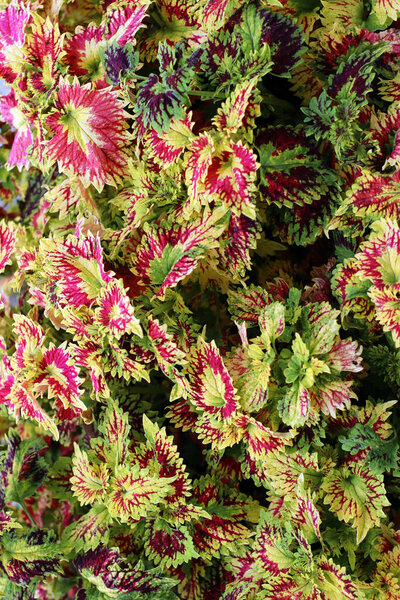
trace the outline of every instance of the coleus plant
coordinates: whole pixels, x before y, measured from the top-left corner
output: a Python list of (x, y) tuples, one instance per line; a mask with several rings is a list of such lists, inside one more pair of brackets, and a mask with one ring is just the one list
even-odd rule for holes
[(0, 561), (0, 598), (19, 600), (138, 600), (397, 600), (400, 596), (400, 471), (398, 394), (400, 390), (400, 3), (396, 0), (199, 0), (62, 0), (45, 2), (14, 0), (0, 3)]

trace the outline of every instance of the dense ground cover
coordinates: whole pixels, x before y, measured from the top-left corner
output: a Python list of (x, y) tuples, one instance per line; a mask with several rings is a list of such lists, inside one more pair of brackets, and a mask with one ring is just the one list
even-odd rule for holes
[(400, 0), (266, 0), (257, 2), (238, 0), (49, 0), (0, 3), (0, 75), (10, 91), (0, 98), (0, 267), (1, 271), (0, 358), (0, 597), (15, 600), (119, 600), (400, 600), (399, 429), (400, 335)]

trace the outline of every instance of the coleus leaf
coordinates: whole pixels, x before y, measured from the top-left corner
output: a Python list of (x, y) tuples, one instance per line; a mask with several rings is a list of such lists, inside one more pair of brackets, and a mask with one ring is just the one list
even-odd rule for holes
[(279, 522), (265, 511), (260, 514), (260, 520), (258, 524), (253, 549), (253, 557), (261, 561), (262, 566), (270, 575), (274, 573), (278, 575), (287, 572), (294, 563), (296, 559), (295, 552), (290, 548), (293, 536), (290, 526), (286, 532), (280, 526)]
[[(82, 214), (92, 213), (92, 218), (96, 223), (99, 218), (99, 212), (91, 193), (85, 188), (79, 177), (62, 178), (61, 182), (53, 187), (42, 196), (41, 201), (51, 213), (57, 212), (61, 221), (67, 217), (70, 222), (72, 218), (82, 219)], [(73, 234), (79, 237), (80, 233), (80, 229), (78, 226)]]
[(75, 361), (75, 365), (87, 369), (93, 389), (94, 395), (99, 398), (101, 397), (108, 398), (110, 394), (109, 388), (105, 378), (105, 370), (102, 358), (103, 351), (100, 345), (93, 342), (89, 342), (85, 341), (78, 346), (75, 346), (72, 351), (72, 355)]
[(320, 6), (316, 1), (311, 2), (309, 5), (299, 6), (295, 0), (277, 0), (273, 0), (267, 5), (279, 7), (284, 14), (290, 14), (307, 38), (312, 31), (315, 21), (319, 20)]
[(260, 13), (262, 17), (262, 33), (261, 40), (271, 46), (271, 57), (274, 63), (272, 70), (274, 74), (285, 77), (289, 74), (300, 61), (301, 56), (304, 50), (302, 46), (303, 39), (300, 29), (295, 20), (281, 13), (268, 11), (267, 9), (262, 9)]
[(105, 496), (110, 474), (105, 464), (96, 465), (90, 463), (86, 452), (80, 450), (79, 446), (75, 444), (75, 451), (73, 459), (73, 477), (71, 478), (72, 490), (82, 505), (89, 504), (94, 504), (102, 501)]
[(185, 113), (184, 118), (178, 118), (174, 117), (171, 121), (168, 131), (158, 132), (155, 129), (149, 130), (145, 143), (154, 161), (166, 167), (176, 164), (183, 152), (194, 138), (192, 131), (193, 125), (191, 113)]
[(214, 155), (203, 182), (202, 189), (205, 197), (224, 203), (236, 216), (244, 215), (254, 220), (256, 216), (253, 197), (255, 189), (254, 183), (255, 175), (259, 165), (256, 161), (256, 155), (240, 141), (239, 142), (226, 144), (219, 152)]
[(294, 494), (298, 485), (299, 477), (301, 477), (305, 489), (312, 488), (317, 488), (322, 478), (322, 474), (319, 469), (317, 454), (301, 454), (297, 452), (292, 454), (274, 453), (268, 457), (268, 470), (271, 478), (271, 482), (274, 492), (280, 496), (290, 496)]
[(201, 182), (205, 179), (208, 169), (211, 165), (214, 148), (214, 141), (210, 134), (205, 132), (193, 139), (190, 149), (186, 158), (186, 182), (189, 192), (192, 197), (194, 202), (196, 201), (201, 187)]
[(306, 422), (309, 416), (310, 406), (310, 394), (308, 390), (315, 382), (314, 366), (308, 347), (297, 332), (292, 343), (292, 353), (283, 374), (286, 382), (290, 386), (285, 388), (285, 392), (279, 403), (279, 411), (282, 418), (287, 424), (294, 426), (297, 424), (302, 425)]
[[(108, 548), (104, 546), (99, 547), (78, 555), (74, 560), (74, 567), (89, 586), (93, 586), (104, 596), (121, 600), (125, 597), (129, 600), (138, 600), (142, 598), (150, 600), (155, 600), (161, 593), (166, 600), (172, 600), (177, 597), (169, 590), (175, 582), (161, 576), (153, 571), (146, 571), (140, 563), (134, 566), (123, 560), (117, 548)], [(100, 600), (101, 596), (96, 594), (95, 599)]]
[(39, 373), (33, 381), (33, 390), (42, 393), (46, 390), (49, 399), (55, 397), (59, 417), (62, 419), (78, 415), (87, 408), (80, 398), (82, 390), (79, 386), (82, 381), (78, 376), (78, 372), (72, 362), (70, 354), (66, 349), (61, 347), (57, 348), (51, 345), (48, 349), (43, 352), (41, 359), (37, 365)]
[(180, 379), (177, 368), (178, 366), (186, 363), (185, 354), (181, 349), (179, 349), (172, 336), (167, 330), (167, 324), (161, 325), (157, 319), (154, 319), (150, 314), (148, 321), (148, 335), (155, 352), (158, 363), (163, 372), (170, 378), (175, 381), (177, 377)]
[[(41, 250), (41, 256), (45, 275), (53, 281), (53, 285), (60, 295), (64, 305), (79, 307), (83, 305), (91, 306), (103, 286), (111, 280), (111, 274), (105, 271), (100, 240), (90, 234), (86, 237), (78, 238), (74, 236), (69, 236), (65, 239), (57, 238), (42, 239)], [(58, 299), (56, 306), (61, 304)]]
[(122, 0), (116, 0), (108, 4), (107, 11), (104, 16), (104, 20), (106, 27), (106, 35), (112, 44), (117, 44), (121, 47), (125, 47), (126, 45), (135, 43), (135, 37), (138, 30), (143, 27), (142, 22), (146, 15), (147, 10), (150, 4), (148, 0), (141, 0), (132, 4), (127, 4)]
[(238, 392), (242, 409), (247, 412), (254, 412), (263, 408), (267, 402), (268, 396), (268, 388), (271, 372), (271, 363), (276, 356), (264, 353), (255, 343), (248, 347), (240, 347), (235, 350), (233, 354), (225, 359), (225, 363), (232, 378), (234, 385)]
[(68, 65), (68, 70), (71, 75), (77, 76), (87, 80), (87, 78), (94, 82), (97, 88), (103, 88), (107, 86), (104, 77), (105, 73), (101, 63), (101, 53), (105, 45), (105, 27), (101, 25), (99, 26), (91, 23), (85, 27), (80, 25), (75, 28), (74, 33), (66, 38), (64, 44), (65, 54), (62, 58), (62, 62)]
[(366, 360), (374, 374), (379, 371), (383, 376), (386, 382), (398, 385), (398, 378), (400, 374), (398, 371), (398, 353), (393, 354), (388, 347), (378, 343), (376, 346), (366, 349), (365, 356)]
[(241, 140), (237, 142), (204, 132), (194, 139), (189, 151), (186, 156), (187, 163), (186, 172), (186, 181), (189, 192), (189, 201), (186, 209), (197, 207), (199, 202), (206, 205), (213, 200), (225, 204), (237, 216), (244, 215), (251, 219), (255, 219), (254, 193), (255, 189), (255, 175), (259, 165), (254, 154)]
[(7, 95), (0, 97), (0, 114), (2, 119), (16, 130), (11, 150), (8, 157), (7, 166), (10, 170), (15, 166), (20, 170), (25, 167), (29, 167), (29, 154), (28, 149), (33, 144), (33, 139), (31, 129), (32, 124), (25, 113), (19, 105), (14, 89), (12, 89)]
[(321, 557), (318, 561), (318, 587), (321, 592), (321, 596), (324, 600), (328, 600), (333, 594), (333, 598), (346, 598), (346, 600), (357, 600), (362, 597), (361, 586), (358, 586), (346, 572), (344, 568), (334, 563), (332, 559), (326, 559), (325, 557)]
[(183, 106), (189, 104), (188, 95), (189, 88), (184, 73), (180, 73), (172, 79), (171, 75), (166, 81), (160, 80), (158, 76), (154, 74), (150, 76), (147, 81), (141, 84), (136, 98), (137, 116), (140, 120), (140, 128), (144, 131), (150, 127), (160, 134), (168, 130), (172, 119), (182, 119), (185, 117)]
[(157, 425), (153, 423), (143, 414), (143, 425), (146, 438), (146, 445), (140, 445), (136, 450), (133, 456), (133, 460), (143, 469), (148, 469), (150, 474), (156, 475), (160, 478), (166, 478), (170, 485), (169, 492), (165, 495), (163, 500), (165, 505), (162, 511), (173, 511), (177, 505), (187, 501), (185, 497), (189, 495), (191, 487), (187, 472), (172, 437), (166, 435), (165, 428), (160, 429)]
[(130, 302), (130, 300), (120, 282), (121, 281), (110, 281), (107, 286), (102, 288), (96, 298), (96, 303), (98, 306), (95, 310), (94, 324), (98, 326), (100, 331), (109, 332), (117, 339), (126, 334), (134, 334), (140, 337), (143, 335), (139, 320), (135, 316), (133, 307)]
[(157, 565), (167, 568), (171, 566), (175, 567), (190, 560), (199, 556), (194, 548), (192, 538), (188, 528), (183, 525), (172, 526), (162, 519), (155, 519), (146, 524), (144, 535), (144, 549), (147, 557)]
[(220, 29), (237, 9), (240, 3), (236, 0), (209, 0), (198, 7), (198, 17), (203, 26), (206, 31), (211, 31)]
[(386, 80), (386, 79), (381, 81), (380, 89), (380, 93), (383, 99), (389, 102), (395, 102), (399, 100), (399, 96), (400, 88), (399, 89), (400, 79), (397, 73), (393, 78)]
[(39, 356), (45, 340), (45, 335), (43, 329), (40, 324), (26, 316), (19, 314), (15, 314), (13, 332), (16, 337), (16, 350), (15, 355), (17, 367), (21, 369), (32, 368), (37, 356)]
[(360, 451), (375, 445), (375, 444), (380, 442), (381, 439), (375, 431), (370, 427), (360, 423), (356, 423), (351, 429), (347, 437), (343, 436), (339, 437), (343, 450), (352, 454), (356, 454)]
[(32, 30), (27, 40), (27, 61), (30, 66), (32, 72), (28, 74), (28, 85), (33, 93), (40, 93), (44, 94), (56, 86), (60, 75), (59, 70), (59, 62), (63, 55), (63, 36), (60, 35), (59, 27), (57, 23), (53, 24), (48, 16), (45, 20), (36, 13), (33, 18), (33, 23)]
[(355, 181), (353, 185), (347, 193), (345, 202), (336, 214), (341, 215), (350, 209), (357, 216), (363, 218), (363, 221), (368, 219), (372, 221), (381, 218), (395, 220), (399, 220), (399, 202), (398, 198), (400, 191), (400, 177), (399, 173), (395, 173), (390, 176), (365, 170)]
[[(307, 388), (298, 381), (297, 381), (292, 384), (292, 386), (286, 389), (285, 393), (281, 399), (278, 406), (280, 415), (284, 422), (294, 427), (304, 425), (307, 421), (309, 417), (310, 407), (310, 394)], [(302, 369), (301, 365), (298, 366)]]
[(204, 444), (210, 444), (213, 450), (221, 451), (228, 447), (231, 447), (240, 441), (240, 430), (237, 426), (235, 420), (221, 420), (214, 417), (205, 411), (199, 415), (194, 412), (189, 414), (194, 416), (193, 430), (202, 442)]
[(239, 84), (235, 88), (218, 110), (212, 121), (214, 127), (222, 132), (236, 133), (244, 124), (247, 112), (249, 108), (249, 101), (256, 84), (256, 78)]
[(256, 141), (260, 149), (261, 179), (260, 191), (268, 203), (273, 203), (280, 207), (286, 206), (290, 211), (283, 210), (285, 226), (282, 222), (282, 209), (277, 215), (280, 221), (277, 226), (282, 233), (282, 240), (288, 232), (295, 243), (304, 244), (316, 238), (327, 223), (339, 191), (337, 176), (332, 169), (326, 168), (319, 153), (301, 131), (296, 131), (290, 128), (270, 128), (260, 131)]
[[(221, 237), (221, 246), (225, 246), (223, 251), (219, 251), (219, 267), (230, 274), (234, 281), (242, 278), (247, 269), (251, 269), (251, 257), (252, 251), (257, 247), (257, 241), (261, 234), (261, 229), (256, 220), (251, 219), (243, 214), (239, 217), (233, 214), (229, 222), (229, 226), (225, 235)], [(226, 245), (225, 244), (226, 237), (228, 241)]]
[(252, 536), (252, 532), (239, 522), (236, 522), (213, 515), (210, 519), (205, 520), (196, 524), (193, 539), (194, 549), (199, 553), (201, 557), (210, 560), (211, 557), (228, 552), (241, 547), (247, 544), (247, 540)]
[(0, 225), (0, 272), (4, 271), (6, 266), (11, 263), (11, 256), (14, 250), (16, 241), (16, 237), (11, 227), (1, 220)]
[[(300, 533), (295, 536), (292, 528), (288, 525), (285, 531), (278, 521), (267, 514), (262, 513), (252, 549), (235, 562), (233, 568), (235, 586), (227, 585), (232, 595), (226, 593), (222, 598), (232, 600), (247, 598), (242, 593), (245, 589), (248, 592), (255, 591), (258, 597), (270, 600), (277, 598), (284, 600), (291, 598), (298, 600), (328, 600), (332, 597), (336, 600), (346, 599), (351, 600), (357, 600), (362, 597), (359, 590), (345, 570), (323, 556), (314, 562), (309, 544)], [(237, 595), (232, 593), (235, 588), (243, 591)], [(241, 583), (245, 584), (242, 588)]]
[(139, 60), (138, 53), (134, 51), (134, 47), (133, 44), (126, 44), (122, 48), (118, 42), (113, 44), (107, 45), (105, 49), (100, 49), (100, 56), (104, 65), (104, 69), (108, 80), (113, 86), (117, 86), (123, 81), (134, 77), (134, 73), (138, 66)]
[(38, 452), (43, 449), (44, 443), (39, 440), (20, 440), (15, 433), (10, 439), (9, 444), (9, 451), (3, 466), (3, 471), (9, 470), (5, 492), (5, 497), (8, 502), (14, 502), (23, 503), (24, 499), (34, 494), (45, 478), (47, 474), (47, 469), (46, 464)]
[[(308, 107), (303, 109), (305, 116), (306, 129), (305, 130), (306, 134), (315, 138), (316, 140), (333, 138), (332, 133), (335, 123), (335, 117), (337, 117), (337, 108), (334, 104), (332, 98), (326, 94), (324, 89), (318, 97), (312, 97)], [(352, 117), (357, 117), (357, 111), (353, 111)]]
[[(292, 593), (298, 593), (299, 600), (311, 600), (318, 597), (322, 600), (328, 600), (331, 598), (338, 600), (344, 599), (349, 600), (358, 600), (363, 597), (363, 593), (360, 588), (346, 572), (344, 568), (335, 564), (332, 559), (327, 559), (323, 557), (316, 561), (316, 574), (310, 578), (308, 571), (312, 569), (312, 565), (307, 563), (307, 567), (303, 572), (298, 568), (291, 579), (294, 584)], [(298, 556), (300, 568), (302, 557), (299, 551)], [(273, 590), (279, 591), (279, 583)]]
[(157, 57), (160, 64), (160, 76), (153, 74), (149, 76), (147, 80), (139, 85), (135, 105), (135, 114), (139, 122), (139, 128), (142, 133), (150, 127), (160, 134), (168, 131), (172, 119), (184, 119), (185, 115), (184, 107), (189, 105), (190, 82), (194, 72), (192, 59), (188, 60), (184, 66), (179, 66), (181, 63), (182, 49), (180, 45), (171, 48), (165, 41), (159, 44)]
[[(110, 342), (108, 346), (108, 353), (106, 351), (107, 361), (103, 363), (103, 368), (105, 373), (110, 373), (113, 377), (117, 375), (120, 378), (127, 380), (133, 379), (139, 381), (142, 379), (149, 381), (149, 375), (146, 363), (148, 359), (145, 363), (132, 359), (135, 354), (112, 342)], [(133, 346), (130, 347), (133, 351)], [(139, 354), (138, 358), (141, 358)]]
[(350, 48), (344, 60), (340, 62), (336, 73), (332, 73), (328, 79), (326, 87), (318, 99), (313, 98), (310, 103), (310, 107), (302, 109), (306, 116), (306, 127), (307, 135), (313, 135), (317, 139), (325, 139), (331, 142), (338, 158), (343, 162), (352, 162), (364, 147), (360, 145), (361, 139), (361, 130), (359, 124), (360, 119), (359, 114), (361, 109), (367, 102), (367, 95), (372, 89), (371, 85), (375, 75), (375, 63), (385, 49), (385, 45), (377, 43)]
[(261, 312), (258, 321), (262, 335), (263, 341), (266, 337), (270, 341), (275, 340), (281, 336), (285, 329), (285, 309), (283, 304), (279, 302), (272, 302), (272, 303), (264, 307)]
[(388, 595), (389, 599), (390, 600), (390, 596), (398, 594), (400, 590), (400, 586), (395, 575), (398, 567), (399, 557), (399, 548), (398, 541), (394, 544), (391, 543), (389, 547), (381, 556), (376, 568), (376, 576), (377, 590), (375, 594), (376, 600), (380, 594)]
[(351, 388), (353, 381), (348, 381), (334, 380), (326, 382), (322, 381), (321, 383), (317, 383), (310, 393), (313, 408), (316, 409), (326, 415), (330, 415), (334, 418), (336, 415), (336, 410), (342, 410), (350, 407), (352, 398), (356, 399), (357, 397), (355, 393)]
[(16, 2), (8, 5), (6, 9), (0, 12), (0, 76), (10, 83), (14, 81), (21, 72), (21, 60), (24, 56), (23, 48), (25, 41), (25, 30), (31, 22), (32, 16), (30, 10), (24, 5)]
[(390, 439), (384, 441), (380, 439), (379, 443), (373, 445), (366, 458), (366, 464), (373, 472), (378, 473), (393, 471), (398, 472), (399, 460), (400, 457), (399, 452), (399, 443), (396, 435)]
[(329, 352), (337, 339), (340, 328), (337, 318), (339, 315), (339, 311), (332, 309), (331, 305), (326, 302), (310, 304), (303, 313), (302, 317), (306, 319), (308, 324), (309, 329), (306, 334), (307, 344), (311, 354), (315, 356), (321, 355)]
[[(93, 347), (98, 347), (96, 343), (100, 341), (100, 336), (97, 335), (98, 329), (93, 326), (94, 317), (93, 312), (90, 308), (82, 304), (79, 308), (67, 306), (60, 309), (62, 316), (62, 325), (64, 329), (73, 335), (74, 341), (81, 345), (91, 340)], [(71, 350), (74, 355), (76, 347), (71, 344)]]
[(320, 528), (322, 522), (320, 510), (316, 506), (315, 498), (318, 494), (314, 494), (309, 490), (305, 490), (300, 476), (296, 494), (295, 501), (291, 510), (291, 514), (294, 522), (300, 527), (302, 535), (310, 542), (315, 539), (322, 540)]
[(49, 477), (51, 484), (53, 497), (58, 499), (71, 501), (73, 499), (73, 495), (71, 491), (71, 485), (70, 480), (73, 475), (72, 466), (72, 462), (70, 457), (62, 456), (56, 460), (49, 470)]
[[(358, 32), (359, 29), (364, 27), (371, 31), (381, 29), (379, 22), (373, 11), (360, 11), (361, 6), (358, 0), (352, 0), (346, 3), (339, 0), (329, 7), (327, 3), (323, 1), (323, 7), (321, 11), (322, 20), (326, 27), (331, 27), (333, 23), (338, 22), (343, 32)], [(390, 19), (385, 24), (390, 25)]]
[(67, 527), (63, 533), (63, 542), (76, 551), (86, 550), (93, 550), (102, 544), (107, 544), (109, 537), (109, 529), (112, 519), (106, 507), (102, 504), (95, 504), (89, 511)]
[(327, 363), (330, 369), (334, 369), (339, 372), (343, 371), (350, 372), (360, 372), (363, 368), (361, 364), (362, 360), (362, 355), (363, 348), (350, 338), (343, 340), (338, 337), (329, 352)]
[(150, 227), (145, 224), (144, 229), (146, 234), (137, 249), (133, 265), (134, 272), (139, 276), (139, 285), (152, 285), (157, 290), (156, 295), (163, 298), (168, 288), (173, 287), (195, 269), (201, 257), (210, 249), (218, 246), (217, 239), (224, 229), (224, 224), (218, 224), (218, 211), (217, 214), (201, 219), (189, 226), (181, 225), (175, 227), (171, 224), (167, 227)]
[(54, 111), (46, 120), (46, 124), (53, 135), (47, 145), (46, 152), (51, 162), (57, 161), (60, 170), (68, 175), (79, 175), (86, 187), (91, 183), (99, 190), (103, 190), (104, 184), (117, 185), (127, 174), (127, 154), (125, 148), (129, 139), (123, 104), (112, 90), (93, 90), (89, 84), (81, 86), (76, 78), (71, 84), (64, 78), (60, 83)]
[(137, 464), (129, 466), (120, 466), (116, 468), (114, 477), (112, 477), (109, 489), (107, 493), (106, 504), (110, 514), (122, 522), (134, 522), (152, 513), (156, 508), (170, 492), (171, 488), (170, 486), (174, 479), (166, 478), (161, 478), (150, 475), (148, 469), (143, 469)]
[(114, 457), (115, 455), (115, 464), (123, 464), (126, 459), (128, 451), (128, 436), (130, 429), (128, 414), (121, 409), (116, 401), (110, 401), (104, 414), (103, 421), (99, 427), (99, 431), (105, 434), (109, 448), (109, 453)]
[[(55, 438), (58, 439), (58, 431), (54, 422), (40, 405), (36, 396), (48, 390), (49, 399), (54, 396), (55, 389), (59, 394), (56, 401), (60, 403), (57, 408), (59, 419), (70, 418), (71, 414), (79, 413), (86, 408), (80, 398), (79, 380), (75, 368), (68, 365), (69, 355), (64, 348), (58, 348), (52, 347), (47, 350), (44, 346), (44, 333), (40, 325), (23, 315), (16, 315), (14, 330), (17, 337), (15, 354), (7, 365), (5, 378), (2, 388), (2, 402), (6, 403), (9, 409), (18, 419), (21, 413), (24, 417), (34, 419), (40, 426), (51, 431)], [(69, 377), (66, 386), (63, 376), (59, 379), (59, 370)]]
[(11, 530), (19, 529), (21, 526), (19, 522), (12, 518), (10, 514), (3, 511), (0, 511), (0, 536), (1, 536), (5, 533)]
[(362, 280), (359, 274), (358, 262), (356, 258), (352, 257), (346, 259), (339, 265), (334, 274), (332, 280), (332, 287), (335, 294), (340, 300), (342, 314), (345, 315), (351, 311), (355, 314), (357, 318), (365, 318), (372, 320), (374, 316), (374, 307), (368, 296), (368, 290), (371, 283), (367, 280)]
[(400, 164), (399, 145), (400, 139), (397, 130), (400, 117), (399, 104), (396, 102), (391, 104), (387, 112), (379, 112), (371, 117), (371, 125), (365, 136), (365, 141), (366, 145), (369, 150), (369, 162), (368, 166), (378, 171), (383, 171), (393, 169), (398, 170)]
[(268, 459), (269, 455), (281, 450), (285, 445), (290, 443), (291, 433), (275, 431), (264, 425), (255, 418), (239, 413), (235, 420), (235, 424), (237, 428), (239, 436), (245, 447), (251, 462), (261, 460), (262, 468), (264, 468), (264, 460)]
[(382, 220), (374, 224), (374, 231), (368, 240), (360, 246), (360, 251), (356, 256), (359, 262), (359, 268), (362, 276), (369, 280), (379, 289), (397, 283), (398, 279), (398, 266), (400, 251), (400, 230), (394, 221), (386, 220)]
[(40, 427), (51, 432), (56, 440), (59, 438), (59, 433), (56, 425), (54, 421), (41, 406), (36, 398), (27, 388), (22, 385), (13, 386), (14, 382), (13, 376), (10, 376), (7, 381), (8, 390), (3, 389), (3, 393), (7, 391), (7, 396), (9, 393), (9, 401), (11, 405), (12, 411), (18, 419), (20, 415), (26, 418), (34, 420), (38, 425)]
[(189, 396), (190, 401), (197, 410), (205, 412), (213, 416), (218, 420), (225, 420), (232, 416), (237, 410), (239, 405), (235, 390), (232, 380), (226, 367), (223, 362), (215, 342), (207, 343), (200, 337), (197, 346), (191, 353), (188, 370), (190, 386)]
[(374, 472), (380, 473), (397, 468), (399, 445), (396, 434), (386, 441), (368, 425), (358, 422), (350, 430), (347, 437), (341, 436), (339, 440), (344, 451), (349, 452), (353, 455), (357, 455), (362, 450), (367, 450), (365, 458), (365, 464)]
[[(157, 16), (153, 17), (152, 10), (150, 13), (151, 24), (145, 30), (141, 32), (139, 44), (141, 54), (148, 60), (153, 61), (157, 58), (159, 47), (159, 42), (166, 42), (166, 45), (175, 46), (177, 42), (181, 44), (185, 50), (196, 50), (199, 46), (206, 38), (205, 32), (202, 28), (200, 22), (191, 6), (187, 4), (186, 0), (179, 0), (172, 8), (166, 0), (160, 0)], [(179, 20), (181, 29), (178, 32), (174, 30), (174, 23)], [(162, 24), (162, 31), (157, 24), (157, 17)]]
[(385, 330), (391, 332), (396, 345), (399, 345), (399, 329), (397, 320), (398, 304), (397, 296), (400, 248), (400, 231), (395, 221), (381, 220), (373, 224), (373, 232), (368, 240), (361, 244), (360, 251), (355, 258), (356, 275), (366, 281), (365, 288), (376, 310), (375, 315)]
[(53, 533), (45, 530), (31, 532), (22, 536), (18, 536), (13, 532), (6, 534), (2, 537), (2, 565), (8, 578), (13, 582), (23, 587), (27, 587), (34, 578), (42, 578), (48, 574), (53, 574), (59, 570), (60, 558), (60, 548)]
[(9, 474), (12, 471), (15, 455), (21, 441), (19, 436), (15, 431), (11, 430), (5, 437), (5, 440), (7, 444), (7, 449), (5, 452), (1, 462), (0, 480), (0, 507), (1, 511), (4, 507), (5, 501), (5, 492)]
[(369, 292), (369, 296), (375, 307), (375, 315), (380, 324), (383, 326), (384, 331), (390, 331), (396, 346), (400, 347), (400, 329), (398, 319), (398, 312), (399, 308), (398, 303), (398, 291), (391, 286), (386, 286), (382, 289), (371, 288)]
[(373, 474), (369, 469), (357, 464), (352, 470), (344, 470), (332, 469), (325, 477), (321, 486), (325, 494), (324, 503), (329, 504), (331, 509), (340, 519), (350, 523), (357, 530), (357, 543), (361, 542), (373, 526), (379, 524), (381, 518), (386, 517), (383, 508), (390, 505), (385, 493), (382, 476)]
[(263, 287), (252, 284), (247, 288), (241, 288), (234, 290), (229, 290), (228, 295), (228, 307), (229, 311), (236, 321), (240, 322), (243, 321), (257, 323), (264, 307), (271, 303), (271, 299), (267, 291)]
[[(207, 80), (208, 86), (214, 89), (216, 93), (226, 93), (231, 91), (245, 79), (261, 78), (272, 70), (271, 50), (269, 45), (261, 38), (262, 24), (261, 11), (257, 10), (255, 6), (249, 4), (244, 10), (239, 22), (234, 23), (232, 18), (225, 27), (218, 30), (210, 37), (205, 47), (200, 66), (200, 74)], [(229, 72), (230, 77), (226, 77)]]
[(400, 12), (400, 2), (397, 0), (373, 0), (372, 7), (372, 12), (376, 17), (379, 23), (384, 24), (387, 20), (388, 16), (391, 19), (396, 20)]
[[(301, 49), (301, 34), (294, 22), (288, 17), (249, 5), (239, 9), (225, 25), (210, 36), (207, 42), (200, 67), (202, 76), (207, 80), (208, 87), (212, 86), (217, 92), (229, 90), (244, 79), (260, 78), (271, 71), (277, 75), (288, 75), (290, 71), (298, 61)], [(291, 43), (286, 43), (289, 38)]]

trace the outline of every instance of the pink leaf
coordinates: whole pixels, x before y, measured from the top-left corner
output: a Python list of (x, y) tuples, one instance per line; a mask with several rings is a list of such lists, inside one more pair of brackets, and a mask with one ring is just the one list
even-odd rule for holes
[(51, 161), (57, 161), (61, 171), (71, 175), (79, 175), (86, 186), (91, 183), (100, 191), (105, 184), (115, 185), (121, 182), (127, 174), (127, 154), (125, 149), (129, 139), (122, 101), (118, 99), (116, 93), (108, 89), (102, 90), (93, 90), (89, 84), (81, 86), (76, 79), (72, 84), (63, 79), (60, 84), (54, 112), (48, 117), (46, 122), (53, 134), (47, 146), (47, 152)]

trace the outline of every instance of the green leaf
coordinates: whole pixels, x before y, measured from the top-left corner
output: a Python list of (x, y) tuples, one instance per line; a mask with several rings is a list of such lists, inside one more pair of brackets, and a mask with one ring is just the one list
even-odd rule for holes
[(343, 436), (338, 436), (343, 450), (352, 454), (357, 454), (361, 450), (363, 450), (378, 443), (382, 440), (369, 426), (358, 423), (353, 427), (351, 428), (347, 437)]
[(46, 446), (45, 442), (40, 439), (33, 439), (23, 440), (20, 444), (15, 454), (12, 470), (8, 477), (8, 485), (6, 489), (6, 498), (8, 502), (12, 501), (20, 503), (26, 498), (34, 495), (37, 489), (42, 483), (47, 476), (48, 470), (44, 459), (39, 455), (39, 451)]
[(392, 436), (389, 440), (382, 439), (368, 424), (356, 423), (349, 431), (347, 436), (339, 436), (339, 440), (345, 452), (349, 452), (353, 455), (357, 454), (360, 450), (370, 449), (365, 459), (365, 465), (369, 467), (374, 473), (384, 473), (399, 468), (399, 442), (396, 434)]
[(390, 440), (381, 440), (379, 437), (379, 443), (373, 446), (367, 456), (365, 462), (370, 468), (370, 469), (376, 473), (381, 473), (388, 472), (392, 470), (396, 470), (396, 476), (400, 476), (399, 469), (399, 444), (397, 436), (393, 436)]
[(260, 14), (255, 5), (249, 3), (242, 12), (242, 20), (238, 29), (242, 37), (244, 50), (247, 52), (254, 52), (260, 49), (262, 33), (262, 20)]

